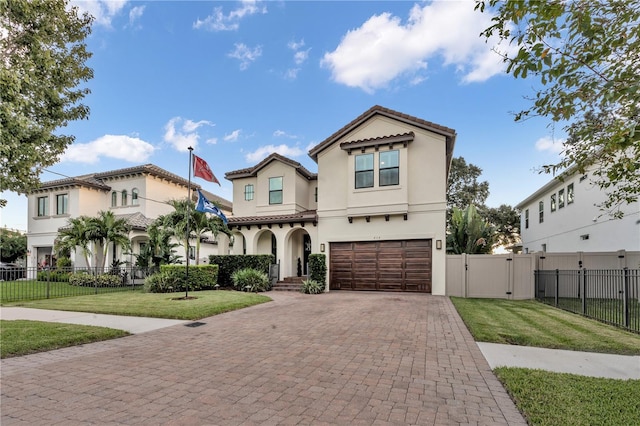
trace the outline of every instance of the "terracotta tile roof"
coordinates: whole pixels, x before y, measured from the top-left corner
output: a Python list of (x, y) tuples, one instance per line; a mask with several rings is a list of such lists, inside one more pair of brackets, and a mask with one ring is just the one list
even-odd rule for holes
[(310, 150), (309, 155), (313, 160), (317, 162), (317, 157), (319, 153), (330, 146), (342, 137), (369, 119), (377, 115), (381, 115), (387, 117), (445, 136), (446, 140), (447, 166), (447, 173), (451, 162), (456, 136), (455, 130), (447, 127), (412, 116), (377, 105), (375, 105), (337, 131), (333, 134)]
[[(134, 176), (144, 174), (148, 174), (162, 178), (177, 184), (182, 185), (186, 188), (189, 184), (188, 180), (157, 166), (153, 164), (146, 164), (137, 166), (90, 174), (44, 182), (34, 191), (52, 189), (67, 186), (81, 186), (90, 187), (106, 191), (110, 191), (111, 187), (106, 183), (113, 178), (119, 177)], [(230, 211), (233, 203), (208, 191), (202, 190), (205, 196), (211, 201), (215, 201), (222, 207)], [(203, 189), (200, 185), (192, 181), (191, 184), (192, 189)]]
[(409, 142), (413, 141), (415, 136), (414, 132), (408, 132), (401, 134), (371, 138), (353, 141), (341, 142), (340, 147), (344, 150), (349, 150), (356, 149), (362, 147), (367, 147), (385, 145), (394, 143), (398, 143)]
[(135, 212), (137, 213), (123, 214), (119, 215), (115, 215), (116, 218), (121, 218), (125, 219), (132, 229), (137, 230), (146, 230), (148, 226), (152, 224), (154, 220), (146, 217), (141, 212)]
[(228, 219), (229, 226), (259, 225), (277, 224), (303, 222), (310, 222), (317, 223), (317, 215), (316, 210), (307, 210), (299, 213), (282, 215), (260, 216), (230, 217)]
[(250, 177), (255, 177), (260, 170), (272, 161), (279, 161), (292, 167), (303, 176), (308, 179), (317, 179), (317, 174), (311, 172), (301, 165), (300, 163), (290, 159), (277, 153), (272, 153), (267, 157), (256, 165), (252, 167), (228, 172), (224, 175), (227, 180), (232, 180), (237, 178)]

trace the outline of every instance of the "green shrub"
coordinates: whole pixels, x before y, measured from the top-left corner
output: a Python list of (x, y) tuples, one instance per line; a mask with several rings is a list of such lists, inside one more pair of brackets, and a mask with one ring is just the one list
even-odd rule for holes
[(309, 264), (310, 280), (315, 281), (324, 285), (326, 282), (326, 275), (327, 271), (326, 262), (326, 254), (309, 254)]
[(70, 258), (68, 257), (59, 257), (56, 262), (56, 269), (59, 271), (68, 272), (72, 270), (72, 262)]
[(275, 259), (273, 255), (269, 254), (270, 255), (209, 255), (209, 264), (215, 264), (219, 266), (218, 277), (218, 283), (223, 287), (233, 287), (232, 274), (236, 271), (247, 268), (258, 270), (268, 275), (269, 271), (269, 266), (273, 263), (275, 263)]
[[(191, 291), (214, 289), (218, 281), (218, 265), (190, 265), (188, 273), (188, 290)], [(186, 290), (185, 283), (187, 283), (186, 265), (169, 264), (160, 266), (160, 271), (169, 275), (177, 287), (174, 291), (182, 291)]]
[(311, 279), (307, 279), (302, 282), (301, 292), (308, 294), (318, 294), (323, 293), (325, 289), (325, 285)]
[(181, 287), (181, 283), (178, 277), (169, 273), (165, 272), (159, 272), (146, 277), (144, 283), (144, 291), (150, 293), (165, 293), (176, 292)]
[(55, 271), (39, 271), (37, 274), (37, 281), (61, 282), (69, 282), (69, 276), (72, 274), (69, 272), (58, 271), (54, 270)]
[(122, 285), (122, 279), (118, 276), (107, 274), (93, 275), (83, 272), (75, 273), (69, 276), (69, 285), (88, 287), (117, 287)]
[(271, 290), (271, 287), (268, 275), (260, 271), (250, 268), (246, 268), (233, 272), (232, 277), (233, 285), (236, 290), (242, 291), (259, 292)]

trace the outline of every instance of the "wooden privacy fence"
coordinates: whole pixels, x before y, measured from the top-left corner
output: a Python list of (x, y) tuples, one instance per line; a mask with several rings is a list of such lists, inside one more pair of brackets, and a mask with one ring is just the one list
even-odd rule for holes
[(630, 252), (622, 250), (614, 252), (533, 253), (529, 254), (475, 255), (447, 255), (446, 274), (447, 295), (451, 296), (477, 298), (534, 299), (535, 295), (535, 270), (577, 270), (582, 268), (591, 269), (640, 269), (640, 252)]

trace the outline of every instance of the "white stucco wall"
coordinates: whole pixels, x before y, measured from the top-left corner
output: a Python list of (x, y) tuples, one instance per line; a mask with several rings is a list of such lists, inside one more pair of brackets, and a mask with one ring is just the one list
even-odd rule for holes
[[(622, 219), (615, 219), (598, 207), (605, 199), (605, 194), (593, 184), (587, 172), (586, 178), (581, 180), (582, 175), (574, 175), (562, 181), (552, 181), (518, 207), (521, 211), (521, 233), (523, 244), (523, 252), (539, 252), (545, 250), (549, 252), (595, 252), (624, 250), (633, 251), (640, 250), (640, 205), (638, 202), (620, 207), (625, 214)], [(565, 205), (561, 209), (556, 200), (556, 210), (551, 212), (551, 195), (555, 193), (557, 201), (559, 189), (564, 189)], [(574, 188), (574, 202), (567, 204), (567, 187), (572, 184)], [(544, 202), (544, 214), (543, 223), (539, 222), (539, 201)], [(526, 227), (525, 216), (527, 208), (529, 212), (529, 227)]]
[[(445, 240), (446, 200), (446, 144), (445, 137), (383, 117), (376, 117), (343, 137), (318, 155), (318, 185), (319, 189), (318, 210), (320, 243), (328, 247), (330, 242), (349, 241), (370, 241), (416, 239), (433, 239), (432, 278), (432, 294), (445, 295), (446, 258), (444, 249), (436, 250), (436, 240)], [(378, 187), (377, 166), (374, 173), (375, 183), (373, 188), (355, 189), (354, 156), (360, 154), (360, 150), (350, 155), (339, 147), (341, 141), (352, 141), (401, 134), (409, 131), (415, 132), (415, 139), (405, 148), (398, 144), (392, 148), (400, 153), (399, 185)], [(378, 164), (378, 153), (389, 149), (381, 146), (377, 152), (374, 147), (366, 148), (365, 153), (374, 153), (374, 164)], [(389, 221), (385, 220), (384, 214), (390, 214)], [(365, 216), (370, 216), (370, 222), (365, 221)], [(408, 220), (403, 220), (406, 212)], [(351, 215), (352, 223), (347, 220)]]

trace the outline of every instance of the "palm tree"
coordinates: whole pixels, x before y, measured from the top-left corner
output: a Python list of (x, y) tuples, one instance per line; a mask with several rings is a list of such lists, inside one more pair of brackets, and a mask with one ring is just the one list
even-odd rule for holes
[(461, 210), (454, 206), (447, 236), (447, 252), (454, 254), (477, 254), (490, 253), (492, 249), (495, 235), (495, 228), (483, 219), (478, 213), (474, 205), (469, 205), (466, 209)]
[(180, 256), (175, 255), (175, 248), (179, 245), (171, 242), (172, 233), (162, 227), (161, 221), (156, 220), (147, 230), (149, 238), (148, 244), (145, 248), (145, 252), (140, 254), (142, 256), (148, 256), (155, 266), (158, 267), (162, 264), (167, 264), (178, 263)]
[[(166, 215), (161, 216), (156, 220), (160, 225), (164, 229), (168, 230), (173, 236), (179, 240), (184, 247), (187, 254), (189, 250), (189, 240), (195, 238), (196, 256), (195, 265), (199, 264), (200, 243), (201, 239), (207, 232), (211, 232), (215, 239), (219, 232), (229, 233), (228, 229), (225, 227), (220, 219), (195, 210), (195, 202), (184, 199), (182, 200), (170, 200), (169, 203), (174, 209), (174, 211)], [(187, 223), (189, 228), (189, 238), (187, 238)]]
[(85, 216), (80, 216), (76, 218), (70, 218), (67, 225), (58, 232), (58, 236), (55, 243), (55, 249), (57, 253), (76, 251), (79, 247), (84, 257), (86, 266), (91, 268), (90, 257), (92, 254), (89, 247), (91, 240), (89, 234), (92, 218)]
[(102, 256), (100, 269), (104, 270), (109, 251), (110, 243), (114, 243), (118, 247), (125, 249), (130, 249), (129, 231), (130, 229), (128, 222), (123, 218), (118, 218), (110, 211), (100, 211), (97, 218), (92, 218), (89, 228), (89, 238), (93, 241), (102, 245)]

